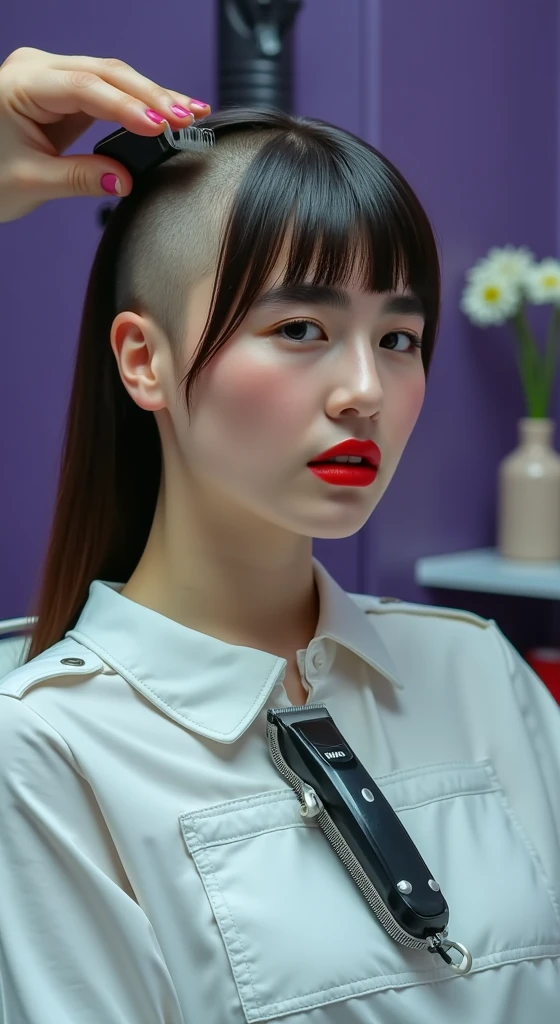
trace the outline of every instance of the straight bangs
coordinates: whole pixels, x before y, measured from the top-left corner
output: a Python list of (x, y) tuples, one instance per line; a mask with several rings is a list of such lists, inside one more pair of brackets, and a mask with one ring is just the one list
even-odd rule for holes
[(279, 282), (288, 285), (304, 283), (345, 287), (352, 281), (365, 291), (382, 292), (408, 289), (420, 299), (425, 311), (422, 357), (427, 376), (437, 332), (440, 297), (440, 274), (437, 248), (431, 226), (420, 203), (402, 176), (381, 154), (351, 134), (320, 122), (299, 118), (297, 129), (279, 133), (262, 145), (248, 167), (233, 198), (222, 239), (209, 315), (192, 363), (185, 377), (187, 408), (196, 378), (219, 348), (235, 333), (276, 269)]

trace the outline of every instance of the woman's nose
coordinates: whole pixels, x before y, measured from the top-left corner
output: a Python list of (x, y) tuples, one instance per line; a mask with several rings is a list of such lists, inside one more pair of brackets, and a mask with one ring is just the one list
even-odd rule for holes
[(367, 347), (363, 346), (339, 363), (337, 378), (333, 386), (329, 401), (329, 415), (336, 416), (348, 410), (363, 416), (372, 416), (380, 411), (383, 399), (383, 390), (374, 354), (369, 341)]

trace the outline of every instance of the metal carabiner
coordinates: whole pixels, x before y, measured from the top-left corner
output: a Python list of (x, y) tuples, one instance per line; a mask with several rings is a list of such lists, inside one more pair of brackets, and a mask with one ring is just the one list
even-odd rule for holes
[[(430, 952), (437, 952), (451, 969), (460, 974), (466, 974), (471, 970), (472, 964), (472, 956), (467, 948), (462, 944), (446, 938), (439, 941), (435, 938)], [(449, 948), (454, 948), (462, 954), (462, 958), (460, 963), (453, 962), (450, 956), (446, 955)]]

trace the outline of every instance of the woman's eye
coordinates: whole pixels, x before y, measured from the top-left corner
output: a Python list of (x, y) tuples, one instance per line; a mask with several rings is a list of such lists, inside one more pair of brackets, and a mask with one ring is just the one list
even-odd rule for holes
[(392, 351), (403, 352), (414, 352), (415, 349), (422, 349), (422, 340), (414, 335), (403, 332), (390, 332), (383, 337), (381, 344), (388, 341), (387, 347)]
[[(309, 320), (301, 319), (284, 323), (274, 330), (272, 334), (282, 337), (286, 340), (297, 343), (309, 343), (319, 340), (324, 331), (318, 324)], [(381, 342), (382, 346), (399, 353), (412, 353), (422, 348), (422, 341), (415, 335), (397, 331), (386, 333)]]
[(298, 320), (285, 323), (274, 330), (273, 334), (283, 337), (290, 341), (297, 342), (309, 342), (319, 340), (318, 337), (308, 333), (308, 327), (319, 334), (323, 333), (319, 325), (312, 321), (306, 320)]

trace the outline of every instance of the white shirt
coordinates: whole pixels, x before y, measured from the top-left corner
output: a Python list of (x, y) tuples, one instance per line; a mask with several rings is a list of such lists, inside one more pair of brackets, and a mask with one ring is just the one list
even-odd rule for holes
[(120, 585), (95, 581), (79, 621), (68, 637), (0, 682), (0, 988), (5, 1024), (233, 1024), (282, 1020), (287, 1024), (516, 1024), (558, 1024), (560, 1000), (560, 708), (493, 623), (464, 612), (346, 594), (314, 559), (321, 608), (316, 637), (296, 657), (310, 702), (322, 702), (411, 835), (450, 906), (449, 937), (465, 944), (474, 957), (471, 973), (458, 976), (437, 956), (403, 947), (387, 935), (320, 829), (301, 818), (297, 797), (273, 765), (266, 740), (266, 708), (290, 705), (284, 688), (285, 660), (267, 652), (229, 644), (179, 624), (120, 595)]

